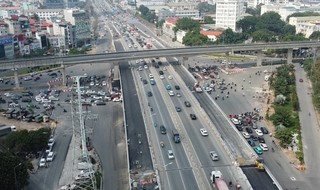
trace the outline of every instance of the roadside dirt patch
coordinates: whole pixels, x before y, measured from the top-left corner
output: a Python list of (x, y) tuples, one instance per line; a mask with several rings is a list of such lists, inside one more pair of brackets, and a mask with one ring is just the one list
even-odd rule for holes
[(50, 126), (50, 123), (41, 123), (29, 122), (19, 121), (12, 119), (8, 119), (5, 117), (1, 115), (0, 118), (0, 124), (4, 124), (10, 126), (16, 126), (16, 129), (19, 130), (24, 130), (22, 129), (31, 130), (35, 130), (48, 126)]

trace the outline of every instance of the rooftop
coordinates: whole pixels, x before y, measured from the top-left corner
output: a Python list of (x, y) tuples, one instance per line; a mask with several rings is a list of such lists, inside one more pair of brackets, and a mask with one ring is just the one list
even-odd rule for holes
[(203, 30), (199, 32), (203, 35), (207, 35), (205, 36), (211, 35), (212, 37), (212, 35), (217, 37), (218, 36), (219, 36), (223, 33), (220, 31), (207, 31)]

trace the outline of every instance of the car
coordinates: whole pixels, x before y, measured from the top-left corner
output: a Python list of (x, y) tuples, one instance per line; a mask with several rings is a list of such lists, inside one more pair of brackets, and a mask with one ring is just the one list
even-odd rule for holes
[(212, 160), (214, 161), (218, 161), (219, 159), (218, 154), (214, 151), (210, 151), (209, 154)]
[(180, 93), (176, 93), (177, 98), (178, 97), (181, 97), (181, 94)]
[(235, 125), (240, 125), (241, 123), (238, 119), (234, 118), (231, 118), (232, 123)]
[(106, 86), (106, 81), (103, 81), (102, 84), (104, 86)]
[(132, 45), (128, 45), (129, 48), (132, 48)]
[(168, 150), (168, 158), (170, 159), (174, 159), (175, 158), (172, 150)]
[(160, 128), (161, 134), (166, 134), (166, 129), (164, 125), (161, 125)]
[(259, 136), (258, 139), (259, 142), (261, 143), (265, 143), (265, 139), (263, 137)]
[(24, 77), (23, 80), (26, 81), (32, 80), (32, 77), (28, 76), (26, 77)]
[(243, 131), (243, 126), (241, 125), (235, 125), (235, 126), (238, 130), (239, 131)]
[(153, 95), (151, 91), (148, 91), (147, 94), (148, 97), (152, 97), (152, 95)]
[(143, 70), (143, 67), (141, 66), (139, 66), (138, 70), (141, 71)]
[(263, 154), (263, 151), (260, 147), (256, 146), (255, 148), (254, 146), (254, 151), (259, 155)]
[(154, 79), (151, 79), (150, 82), (151, 85), (155, 85), (156, 83)]
[(256, 123), (254, 122), (252, 122), (252, 127), (253, 129), (257, 129), (258, 127)]
[(46, 159), (45, 158), (41, 158), (39, 163), (39, 167), (45, 167), (46, 165)]
[(162, 62), (160, 61), (157, 62), (159, 63), (157, 64), (162, 65)]
[(175, 89), (178, 90), (180, 90), (180, 86), (179, 85), (175, 85)]
[(171, 90), (168, 92), (170, 96), (174, 96), (176, 94)]
[(190, 114), (190, 118), (193, 120), (196, 120), (197, 118), (195, 114)]
[(145, 79), (142, 80), (143, 84), (148, 84), (148, 81)]
[(163, 71), (159, 71), (159, 75), (164, 75), (164, 72)]
[(251, 147), (255, 147), (255, 142), (253, 140), (249, 140), (247, 141), (248, 143)]
[(144, 69), (148, 69), (148, 65), (144, 65)]
[(253, 132), (251, 128), (247, 127), (246, 128), (247, 133), (252, 134)]
[(172, 86), (168, 84), (167, 86), (166, 84), (166, 89), (169, 90), (173, 89), (170, 87)]
[(35, 76), (34, 81), (36, 81), (40, 80), (40, 77), (36, 77)]
[(262, 127), (259, 129), (261, 130), (263, 134), (268, 134), (270, 132), (266, 129), (268, 128)]
[(149, 77), (150, 79), (154, 78), (154, 77), (150, 72)]
[(163, 70), (166, 71), (168, 69), (165, 67), (163, 67)]
[(185, 101), (184, 103), (186, 107), (191, 107), (191, 103), (189, 101)]
[(299, 82), (303, 82), (303, 79), (301, 78), (300, 77)]
[(46, 161), (49, 162), (53, 161), (55, 155), (54, 152), (49, 152), (47, 156), (47, 157)]
[(52, 148), (52, 146), (47, 146), (45, 153), (46, 152), (47, 153), (51, 152)]
[(177, 112), (181, 112), (181, 108), (177, 106), (175, 108)]
[(258, 137), (257, 137), (254, 135), (250, 135), (251, 140), (256, 141), (258, 141)]
[(155, 64), (155, 68), (159, 68), (159, 65), (157, 64)]
[(160, 75), (160, 79), (164, 79), (165, 78), (164, 75)]
[(256, 134), (259, 136), (263, 136), (263, 134), (261, 130), (259, 129), (255, 129)]
[(245, 139), (249, 139), (250, 137), (249, 133), (245, 132), (242, 132), (242, 134)]
[(200, 130), (201, 135), (204, 136), (208, 136), (208, 133), (206, 129), (202, 128)]
[(90, 82), (90, 86), (94, 86), (95, 85), (94, 82)]
[(55, 139), (54, 138), (50, 138), (48, 142), (48, 146), (52, 146), (51, 147), (54, 145), (55, 141)]
[(265, 151), (269, 150), (268, 149), (268, 146), (264, 143), (259, 143), (260, 148)]
[(173, 78), (170, 74), (168, 77), (169, 80), (172, 80)]

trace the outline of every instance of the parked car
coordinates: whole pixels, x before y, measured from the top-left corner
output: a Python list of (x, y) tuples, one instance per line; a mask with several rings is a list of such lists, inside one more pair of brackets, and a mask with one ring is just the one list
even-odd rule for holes
[(263, 150), (259, 147), (257, 146), (258, 147), (254, 147), (254, 151), (259, 155), (263, 154)]
[(235, 126), (239, 131), (243, 131), (243, 126), (241, 125), (235, 125)]
[(52, 146), (51, 147), (54, 145), (55, 141), (55, 139), (54, 138), (50, 138), (48, 142), (48, 146)]
[(253, 133), (252, 129), (248, 127), (246, 127), (246, 131), (250, 134)]
[(268, 146), (264, 143), (259, 143), (260, 148), (265, 151), (269, 150), (268, 149)]
[(259, 136), (258, 139), (259, 142), (261, 143), (265, 143), (265, 139), (263, 137)]
[(263, 134), (268, 134), (270, 132), (266, 129), (268, 128), (262, 127), (259, 129), (261, 130)]
[(255, 129), (256, 134), (259, 136), (263, 136), (263, 134), (261, 130), (259, 129)]
[(39, 167), (45, 167), (46, 165), (46, 159), (45, 158), (41, 158), (39, 163)]
[(250, 135), (251, 140), (256, 141), (258, 141), (258, 137), (257, 137), (254, 135)]
[(250, 146), (253, 147), (255, 146), (255, 142), (253, 140), (249, 140), (247, 141)]
[(245, 139), (249, 139), (250, 137), (249, 133), (245, 132), (242, 132), (242, 134)]
[(46, 161), (49, 162), (53, 161), (55, 155), (54, 152), (49, 152), (47, 156), (47, 157)]

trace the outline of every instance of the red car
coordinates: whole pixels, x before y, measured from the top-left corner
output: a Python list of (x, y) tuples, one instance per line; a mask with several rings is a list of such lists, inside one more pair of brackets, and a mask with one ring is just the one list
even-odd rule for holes
[(303, 82), (303, 79), (301, 78), (300, 77), (299, 82)]

